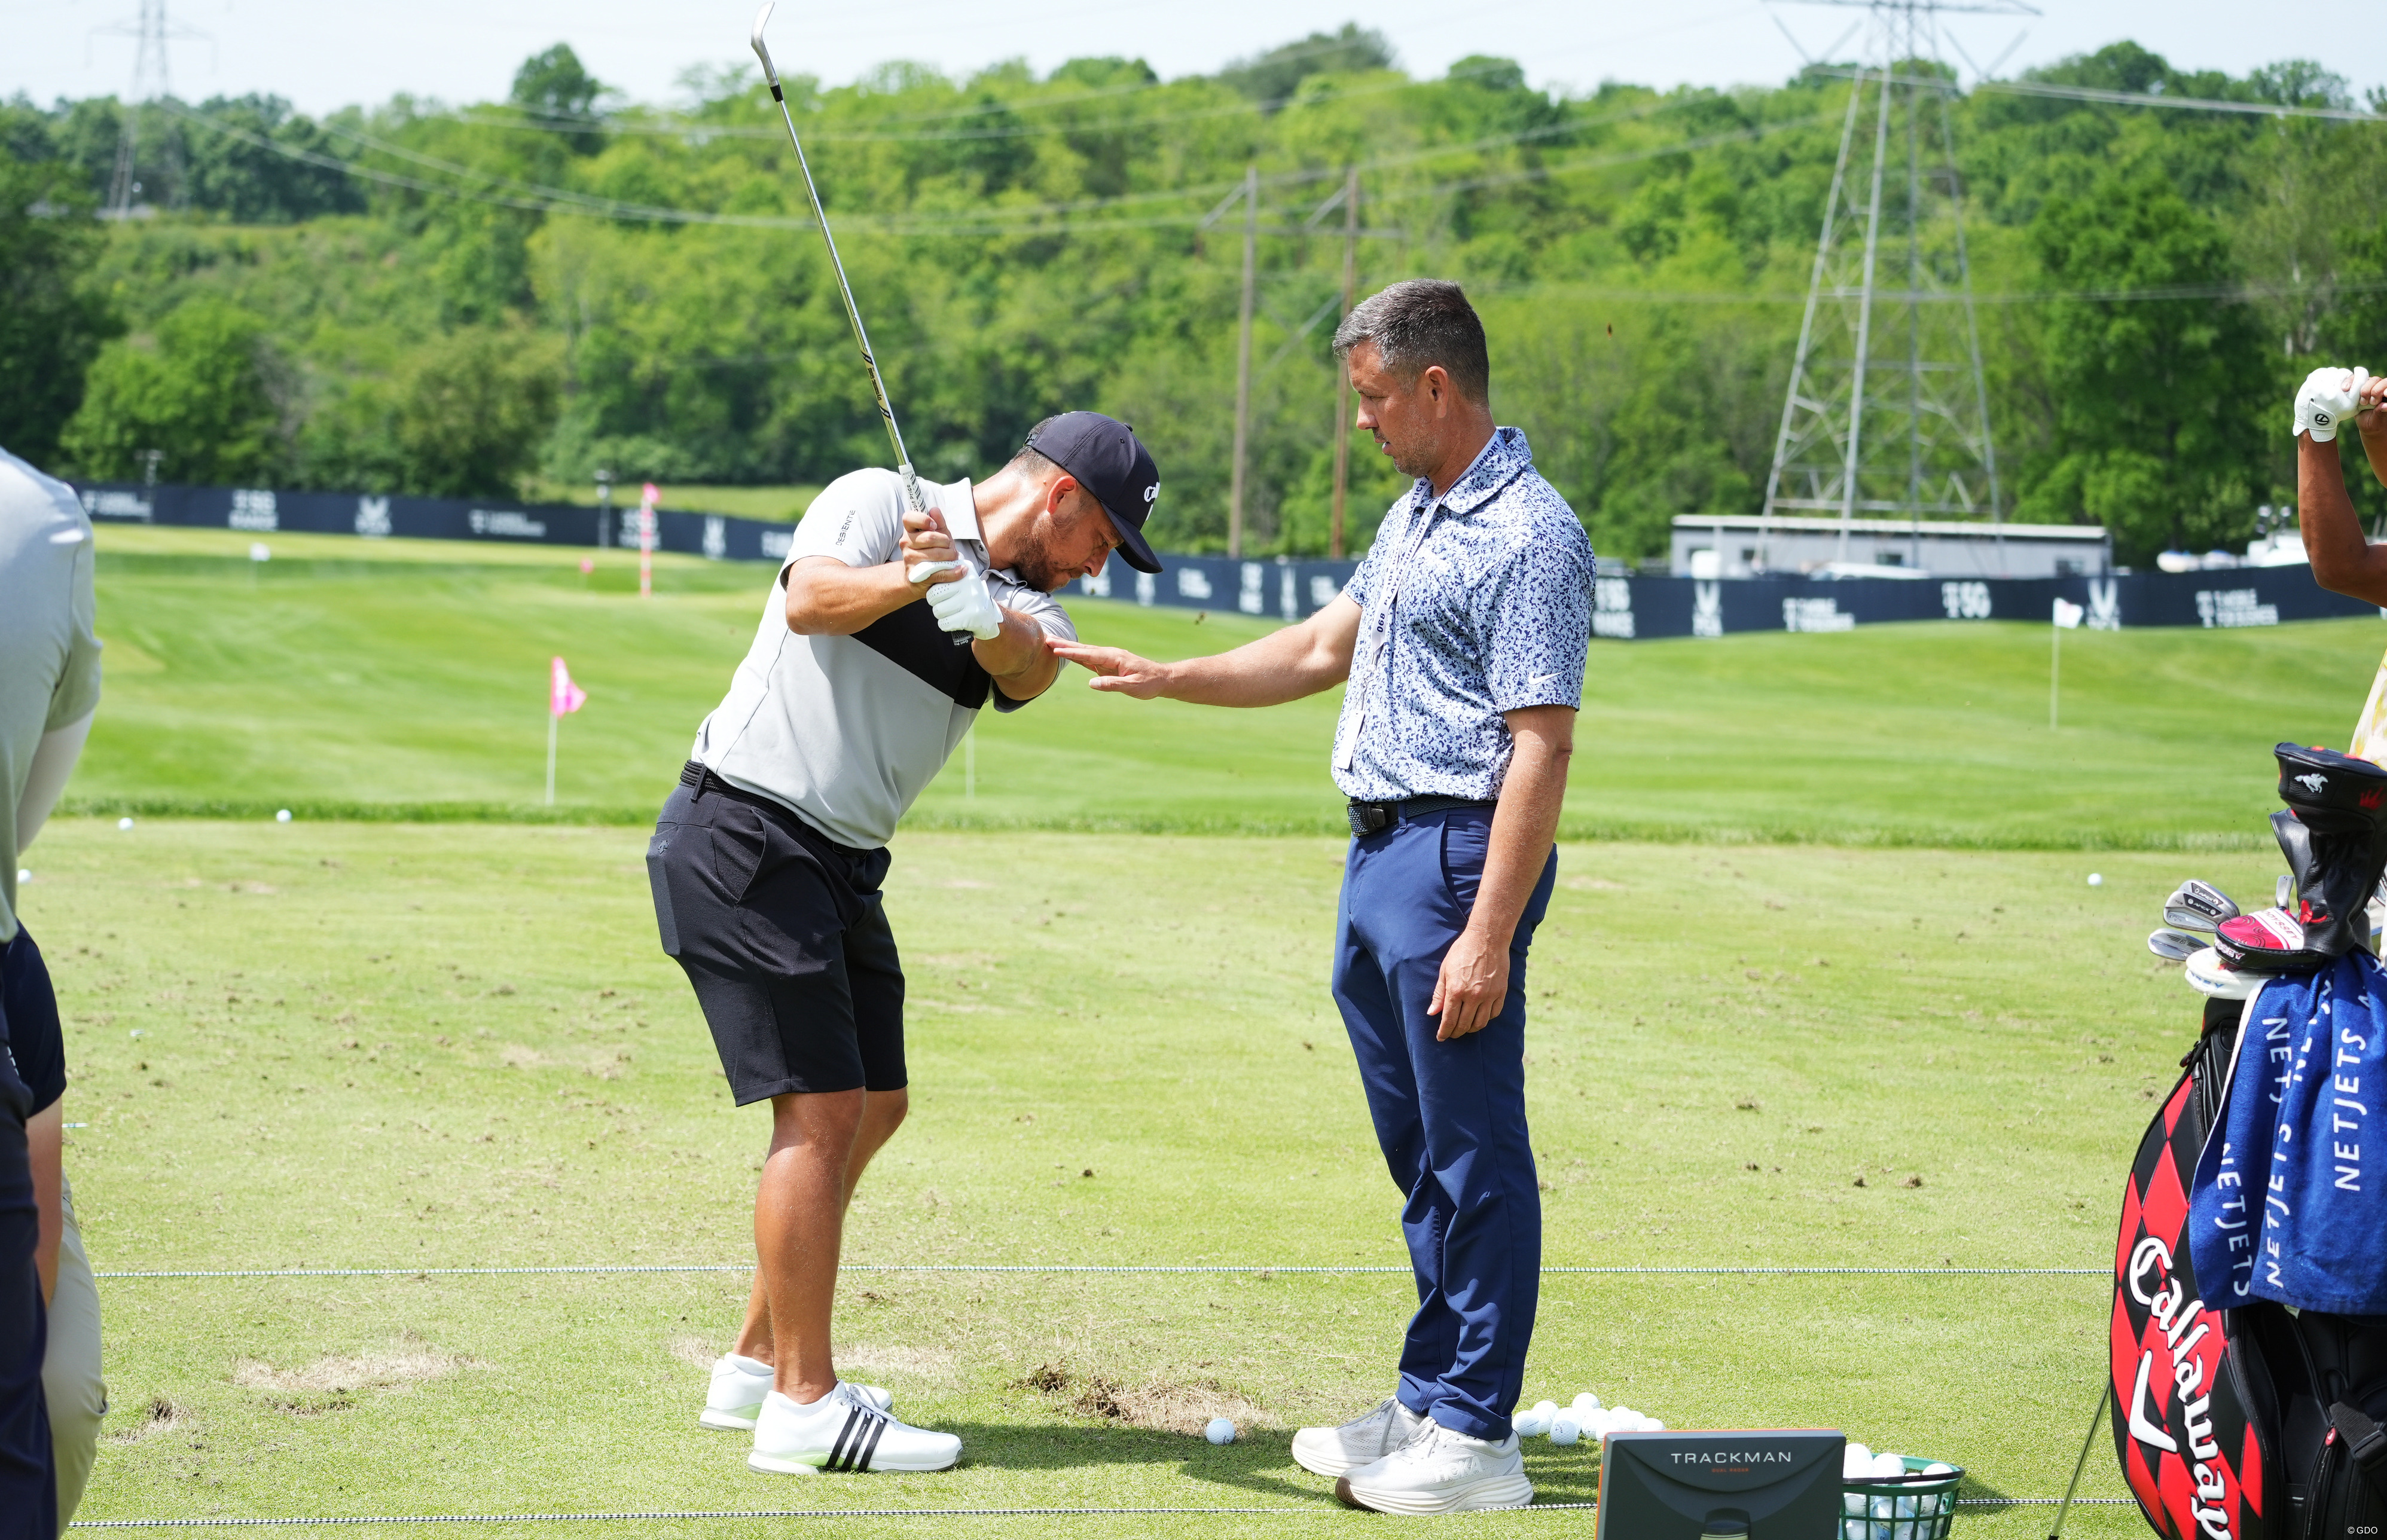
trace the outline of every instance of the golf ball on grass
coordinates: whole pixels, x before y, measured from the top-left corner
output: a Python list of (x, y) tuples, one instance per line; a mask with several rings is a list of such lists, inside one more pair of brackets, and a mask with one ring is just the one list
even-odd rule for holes
[(2101, 887), (2103, 879), (2101, 873), (2090, 873), (2088, 877), (2088, 885), (2091, 887)]
[(117, 827), (120, 831), (130, 831), (134, 826), (134, 820), (130, 816), (123, 816), (119, 819)]
[(1579, 1417), (1586, 1413), (1602, 1409), (1603, 1404), (1600, 1398), (1591, 1392), (1585, 1391), (1577, 1395), (1572, 1400), (1572, 1408)]
[(1218, 1417), (1209, 1421), (1206, 1429), (1206, 1437), (1211, 1445), (1221, 1445), (1231, 1444), (1237, 1437), (1237, 1428), (1232, 1420), (1225, 1417)]
[(1577, 1442), (1583, 1432), (1583, 1425), (1572, 1410), (1559, 1412), (1553, 1421), (1549, 1433), (1550, 1442), (1560, 1446), (1572, 1445)]
[(1537, 1436), (1548, 1433), (1560, 1410), (1554, 1403), (1544, 1399), (1527, 1409), (1518, 1413), (1512, 1420), (1514, 1431), (1522, 1436)]
[(292, 820), (292, 814), (290, 810), (285, 808), (277, 811), (275, 817), (278, 823), (286, 824)]

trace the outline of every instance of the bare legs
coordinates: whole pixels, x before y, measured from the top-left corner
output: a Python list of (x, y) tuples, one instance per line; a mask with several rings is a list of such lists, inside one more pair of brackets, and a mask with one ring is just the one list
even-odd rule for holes
[(908, 1109), (904, 1090), (871, 1093), (859, 1089), (842, 1092), (782, 1094), (772, 1099), (774, 1127), (756, 1199), (755, 1230), (758, 1263), (746, 1319), (734, 1352), (776, 1367), (776, 1389), (802, 1405), (829, 1394), (837, 1381), (831, 1352), (831, 1317), (844, 1214), (867, 1164), (898, 1129)]

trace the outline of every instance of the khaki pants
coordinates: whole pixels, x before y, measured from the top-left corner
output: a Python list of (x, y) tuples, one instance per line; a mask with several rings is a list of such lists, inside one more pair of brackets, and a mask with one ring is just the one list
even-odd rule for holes
[(61, 1176), (64, 1222), (59, 1256), (57, 1288), (48, 1314), (48, 1343), (42, 1380), (51, 1424), (58, 1495), (58, 1521), (63, 1534), (83, 1494), (94, 1462), (102, 1419), (107, 1410), (107, 1392), (102, 1379), (100, 1307), (95, 1280), (74, 1213), (70, 1188)]

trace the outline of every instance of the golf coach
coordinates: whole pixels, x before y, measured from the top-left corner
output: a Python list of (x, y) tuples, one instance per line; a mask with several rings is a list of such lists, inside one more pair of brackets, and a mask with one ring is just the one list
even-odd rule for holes
[(1046, 643), (1075, 640), (1071, 623), (1051, 595), (1077, 575), (1100, 572), (1116, 548), (1140, 571), (1160, 571), (1141, 532), (1159, 488), (1153, 460), (1125, 423), (1081, 410), (1045, 420), (1011, 461), (987, 480), (926, 487), (928, 515), (911, 514), (897, 472), (859, 470), (827, 486), (800, 523), (747, 656), (697, 736), (691, 757), (660, 816), (648, 861), (663, 950), (681, 963), (702, 1009), (737, 1104), (772, 1103), (773, 1127), (755, 1205), (757, 1271), (741, 1336), (714, 1367), (702, 1425), (754, 1432), (749, 1465), (766, 1471), (943, 1470), (960, 1458), (960, 1439), (896, 1420), (884, 1390), (840, 1382), (831, 1359), (831, 1315), (844, 1213), (865, 1166), (906, 1116), (902, 971), (880, 895), (894, 827), (988, 703), (1015, 711), (1048, 688), (1060, 668)]
[(1595, 564), (1581, 522), (1534, 467), (1524, 435), (1491, 417), (1485, 334), (1458, 284), (1421, 279), (1393, 285), (1357, 306), (1333, 338), (1360, 401), (1357, 421), (1415, 485), (1391, 510), (1345, 591), (1309, 620), (1224, 654), (1168, 664), (1057, 640), (1051, 650), (1094, 671), (1096, 689), (1228, 706), (1269, 706), (1348, 681), (1332, 758), (1352, 824), (1332, 976), (1383, 1153), (1407, 1201), (1402, 1219), (1421, 1304), (1407, 1332), (1395, 1395), (1348, 1423), (1298, 1432), (1293, 1454), (1357, 1507), (1418, 1515), (1523, 1505), (1533, 1496), (1510, 1423), (1535, 1315), (1541, 1236), (1538, 1188), (1526, 1128), (1522, 1060), (1527, 949), (1555, 880), (1554, 843), (1586, 659)]

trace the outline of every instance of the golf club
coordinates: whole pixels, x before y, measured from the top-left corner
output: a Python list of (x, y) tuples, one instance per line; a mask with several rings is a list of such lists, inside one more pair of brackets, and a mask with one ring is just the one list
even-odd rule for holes
[(2150, 953), (2170, 961), (2183, 961), (2195, 953), (2204, 949), (2207, 943), (2198, 936), (2183, 930), (2166, 928), (2153, 930), (2147, 939)]
[[(774, 101), (778, 105), (805, 184), (810, 204), (823, 237), (853, 335), (891, 444), (909, 508), (915, 514), (930, 515), (904, 444), (815, 184), (764, 34), (777, 0), (766, 0), (755, 15), (750, 38), (751, 45), (760, 60)], [(954, 645), (966, 647), (972, 639), (966, 632), (954, 635)]]
[(2234, 902), (2214, 886), (2199, 879), (2185, 880), (2166, 900), (2163, 910), (2166, 925), (2189, 930), (2214, 931), (2222, 921), (2237, 916), (2241, 912)]
[(2292, 907), (2295, 897), (2294, 880), (2292, 875), (2282, 873), (2277, 878), (2275, 884), (2275, 905), (2282, 909), (2289, 909)]

